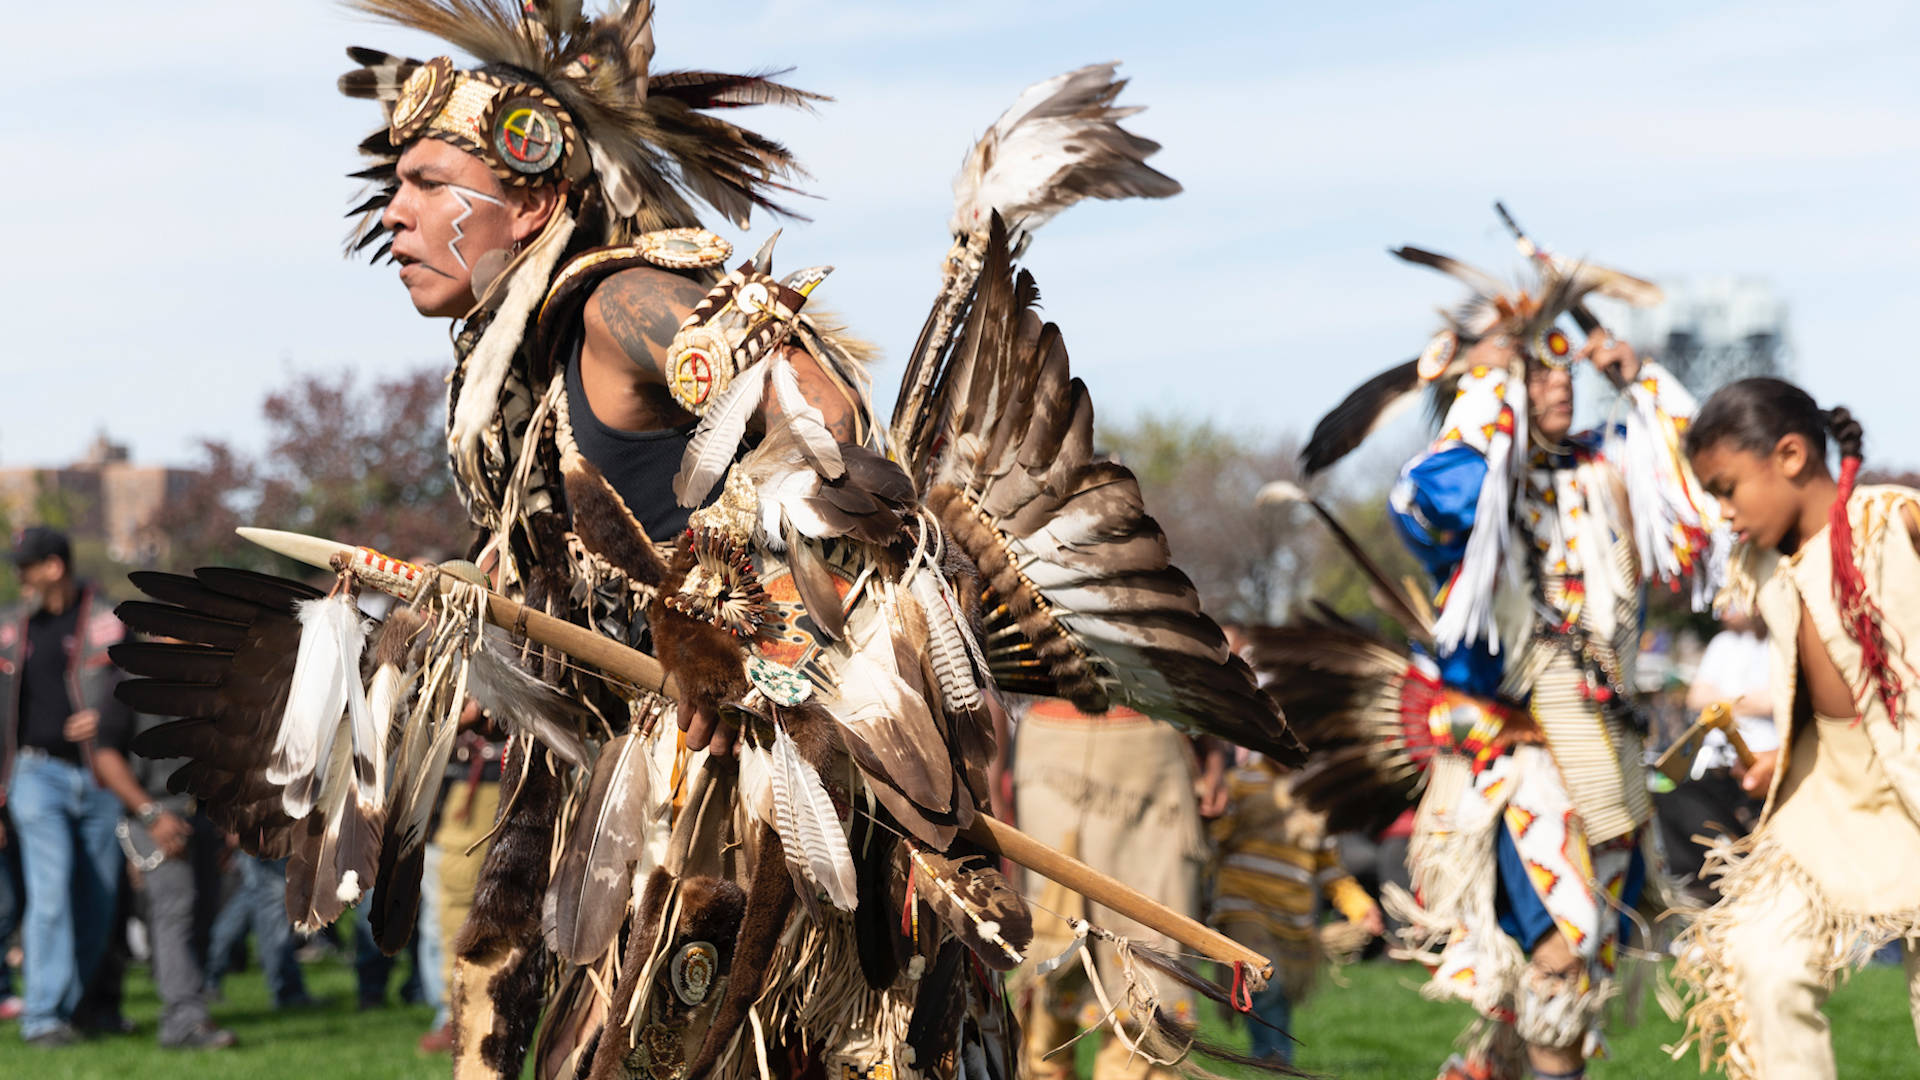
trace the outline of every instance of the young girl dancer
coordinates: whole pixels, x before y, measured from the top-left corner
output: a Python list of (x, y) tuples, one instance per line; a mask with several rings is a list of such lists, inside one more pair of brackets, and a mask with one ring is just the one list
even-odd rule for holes
[[(1731, 1080), (1835, 1077), (1828, 1026), (1820, 1008), (1838, 976), (1890, 941), (1906, 940), (1907, 972), (1920, 1023), (1920, 776), (1920, 736), (1914, 721), (1915, 656), (1920, 652), (1920, 492), (1896, 486), (1857, 486), (1863, 432), (1843, 407), (1822, 411), (1804, 391), (1779, 379), (1751, 378), (1727, 386), (1710, 399), (1689, 429), (1685, 445), (1695, 472), (1731, 521), (1736, 540), (1724, 603), (1761, 612), (1772, 641), (1774, 713), (1783, 735), (1780, 750), (1760, 754), (1742, 784), (1768, 801), (1753, 835), (1724, 843), (1707, 859), (1724, 899), (1699, 915), (1682, 937), (1675, 971), (1689, 999), (1687, 1041), (1699, 1041), (1703, 1068), (1717, 1058)], [(1841, 466), (1837, 480), (1826, 464), (1828, 437), (1837, 442)]]

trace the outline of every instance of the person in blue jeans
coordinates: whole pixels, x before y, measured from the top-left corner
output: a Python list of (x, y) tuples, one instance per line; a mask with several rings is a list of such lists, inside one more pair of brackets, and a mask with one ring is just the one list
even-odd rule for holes
[(7, 958), (13, 938), (20, 928), (25, 900), (25, 885), (20, 861), (18, 844), (8, 841), (12, 831), (9, 816), (0, 807), (0, 1021), (18, 1020), (25, 1004), (19, 996), (19, 986)]
[(0, 799), (9, 811), (20, 852), (26, 894), (23, 926), (25, 991), (20, 1034), (31, 1045), (50, 1047), (73, 1042), (73, 1014), (109, 943), (123, 858), (115, 834), (120, 802), (95, 781), (87, 762), (96, 741), (123, 746), (131, 732), (131, 712), (112, 695), (119, 676), (106, 651), (125, 635), (106, 600), (73, 574), (70, 545), (63, 533), (36, 526), (19, 535), (12, 553), (27, 602), (0, 621), (0, 709), (4, 709), (4, 745), (0, 747)]
[(295, 954), (297, 943), (284, 906), (286, 859), (264, 860), (237, 850), (233, 853), (240, 874), (240, 886), (223, 904), (212, 925), (205, 971), (209, 992), (217, 993), (234, 952), (250, 930), (274, 1008), (300, 1008), (317, 1004), (305, 985), (303, 974)]

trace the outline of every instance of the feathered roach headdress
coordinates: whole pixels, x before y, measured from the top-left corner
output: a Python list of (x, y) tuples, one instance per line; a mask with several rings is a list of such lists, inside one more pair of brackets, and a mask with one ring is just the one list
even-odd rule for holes
[[(1434, 629), (1436, 640), (1446, 648), (1493, 633), (1492, 582), (1502, 563), (1510, 512), (1529, 457), (1513, 450), (1528, 443), (1525, 368), (1530, 362), (1561, 369), (1571, 364), (1574, 348), (1558, 321), (1568, 313), (1589, 330), (1598, 326), (1583, 307), (1586, 296), (1596, 293), (1639, 305), (1657, 303), (1662, 292), (1652, 283), (1598, 266), (1558, 258), (1537, 250), (1521, 235), (1521, 246), (1537, 276), (1532, 288), (1509, 286), (1496, 276), (1444, 255), (1412, 247), (1392, 249), (1395, 257), (1444, 272), (1467, 285), (1472, 294), (1460, 307), (1442, 313), (1444, 324), (1418, 357), (1370, 378), (1319, 421), (1301, 456), (1308, 477), (1328, 468), (1356, 448), (1375, 430), (1430, 388), (1435, 416), (1442, 419), (1441, 441), (1471, 444), (1487, 458), (1488, 480), (1480, 494), (1473, 530), (1455, 582), (1450, 582)], [(1469, 364), (1468, 355), (1475, 343), (1500, 337), (1514, 344), (1504, 372)]]
[(354, 174), (376, 188), (359, 207), (350, 247), (361, 251), (383, 237), (380, 215), (396, 187), (395, 166), (404, 147), (417, 137), (441, 138), (482, 158), (504, 183), (518, 187), (569, 180), (584, 197), (602, 199), (611, 229), (631, 235), (699, 223), (688, 197), (704, 201), (744, 229), (753, 206), (784, 213), (772, 193), (795, 190), (781, 180), (800, 173), (792, 156), (780, 144), (702, 111), (762, 104), (804, 105), (824, 98), (758, 76), (699, 71), (652, 72), (651, 0), (628, 0), (617, 13), (592, 19), (578, 0), (347, 0), (357, 10), (437, 36), (481, 62), (482, 70), (460, 70), (446, 56), (422, 63), (364, 47), (347, 50), (362, 67), (339, 79), (343, 94), (381, 101), (390, 122), (360, 145), (376, 163)]

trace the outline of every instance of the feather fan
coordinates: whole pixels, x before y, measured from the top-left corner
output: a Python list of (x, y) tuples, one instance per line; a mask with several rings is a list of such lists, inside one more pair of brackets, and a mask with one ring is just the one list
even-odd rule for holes
[(1116, 107), (1113, 103), (1127, 82), (1116, 77), (1117, 63), (1084, 66), (1028, 87), (973, 146), (954, 182), (955, 210), (948, 229), (955, 237), (986, 233), (990, 217), (997, 212), (1008, 225), (1010, 247), (1016, 255), (1023, 251), (1033, 232), (1063, 209), (1084, 198), (1169, 197), (1181, 191), (1180, 184), (1144, 163), (1160, 149), (1159, 144), (1126, 131), (1118, 122), (1143, 111), (1141, 107)]
[(1400, 647), (1326, 610), (1282, 626), (1250, 628), (1248, 654), (1263, 683), (1286, 710), (1290, 721), (1310, 751), (1308, 761), (1294, 782), (1294, 796), (1314, 809), (1327, 813), (1330, 831), (1372, 831), (1387, 824), (1412, 805), (1425, 784), (1427, 766), (1437, 748), (1428, 727), (1429, 712), (1438, 700), (1438, 682)]
[(935, 377), (919, 419), (897, 432), (897, 449), (950, 542), (978, 567), (985, 596), (983, 651), (995, 682), (1004, 690), (1068, 698), (1087, 712), (1099, 713), (1122, 701), (1151, 716), (1207, 731), (1293, 764), (1302, 756), (1272, 700), (1258, 688), (1248, 667), (1229, 653), (1221, 629), (1200, 610), (1197, 590), (1171, 562), (1164, 534), (1144, 506), (1138, 483), (1125, 467), (1093, 453), (1093, 407), (1085, 386), (1071, 375), (1063, 336), (1033, 311), (1039, 293), (1028, 274), (1013, 274), (1004, 228), (994, 227), (963, 335)]
[(237, 834), (246, 849), (268, 858), (286, 857), (303, 829), (287, 816), (280, 786), (264, 778), (286, 703), (302, 632), (296, 605), (323, 595), (300, 583), (240, 570), (202, 568), (191, 577), (136, 571), (129, 580), (152, 599), (124, 602), (115, 611), (131, 631), (175, 640), (168, 642), (124, 642), (110, 649), (111, 658), (132, 676), (117, 685), (116, 696), (138, 712), (186, 718), (149, 728), (134, 739), (133, 752), (152, 759), (189, 758), (167, 781), (170, 791), (193, 794), (213, 821)]
[(901, 434), (920, 423), (934, 378), (973, 292), (995, 214), (1009, 231), (1008, 246), (1017, 255), (1046, 221), (1083, 198), (1169, 197), (1180, 192), (1180, 184), (1144, 163), (1160, 146), (1124, 130), (1118, 122), (1143, 110), (1139, 107), (1117, 107), (1113, 104), (1126, 82), (1115, 77), (1116, 63), (1082, 67), (1028, 87), (970, 150), (953, 182), (955, 205), (948, 229), (955, 240), (932, 311), (910, 353), (891, 422), (896, 445), (905, 445)]

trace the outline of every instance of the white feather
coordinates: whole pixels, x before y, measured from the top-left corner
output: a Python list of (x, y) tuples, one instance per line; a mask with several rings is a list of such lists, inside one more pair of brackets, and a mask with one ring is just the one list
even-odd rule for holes
[(769, 752), (753, 744), (741, 743), (739, 755), (739, 784), (742, 805), (752, 820), (767, 825), (774, 825), (774, 806), (772, 784), (772, 766)]
[(312, 811), (319, 783), (318, 771), (326, 764), (350, 698), (360, 696), (359, 664), (368, 629), (351, 596), (344, 593), (298, 603), (296, 611), (302, 629), (294, 670), (266, 776), (269, 782), (284, 785), (283, 804), (288, 816), (298, 821)]
[(1134, 190), (1100, 194), (1109, 198), (1124, 194), (1163, 196), (1176, 193), (1180, 186), (1144, 165), (1144, 159), (1158, 149), (1157, 145), (1127, 134), (1117, 123), (1141, 109), (1111, 107), (1117, 65), (1110, 63), (1085, 66), (1029, 87), (974, 146), (954, 181), (955, 210), (948, 229), (955, 237), (984, 236), (996, 210), (1006, 223), (1010, 248), (1019, 253), (1034, 230), (1088, 194), (1084, 187), (1066, 182), (1078, 167), (1097, 162), (1108, 173), (1130, 165)]
[(371, 789), (356, 776), (356, 796), (363, 811), (376, 812), (385, 807), (389, 749), (387, 742), (394, 718), (409, 692), (412, 679), (417, 669), (385, 663), (378, 668), (369, 684), (365, 712), (372, 728), (364, 737), (356, 726), (356, 751), (373, 758)]
[(836, 439), (827, 427), (822, 412), (807, 400), (800, 387), (792, 364), (782, 356), (775, 356), (770, 363), (770, 377), (781, 414), (789, 428), (797, 437), (802, 451), (818, 472), (829, 480), (838, 479), (845, 474), (844, 462)]
[(855, 873), (850, 849), (832, 802), (815, 768), (802, 757), (783, 727), (777, 725), (770, 769), (775, 829), (780, 838), (790, 867), (801, 877), (822, 889), (836, 908), (853, 911), (858, 901)]
[(683, 455), (681, 466), (674, 480), (674, 489), (679, 505), (687, 507), (700, 506), (731, 464), (745, 435), (749, 421), (759, 408), (764, 392), (766, 360), (761, 360), (738, 374), (725, 392), (707, 411)]
[(804, 501), (818, 492), (821, 480), (812, 468), (796, 463), (792, 467), (767, 475), (758, 486), (759, 519), (757, 540), (776, 554), (785, 552), (789, 547), (788, 529), (798, 530), (802, 535), (819, 539), (832, 535), (836, 530)]

